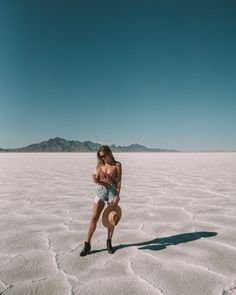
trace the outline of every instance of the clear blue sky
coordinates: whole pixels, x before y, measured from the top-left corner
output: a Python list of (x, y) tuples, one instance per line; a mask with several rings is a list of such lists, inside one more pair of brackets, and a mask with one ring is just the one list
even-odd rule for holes
[(71, 140), (89, 140), (100, 143), (126, 145), (137, 143), (152, 147), (184, 150), (236, 150), (236, 14), (236, 1), (166, 0), (159, 1), (99, 0), (94, 1), (84, 0), (37, 0), (1, 0), (0, 5), (0, 148), (19, 147), (49, 139), (56, 136)]

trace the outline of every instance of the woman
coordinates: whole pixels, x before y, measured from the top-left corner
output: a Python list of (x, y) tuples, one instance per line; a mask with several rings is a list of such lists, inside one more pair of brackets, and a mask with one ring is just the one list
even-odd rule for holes
[[(115, 206), (119, 204), (120, 198), (119, 196), (121, 187), (122, 167), (121, 163), (116, 161), (113, 156), (112, 152), (109, 146), (103, 145), (105, 146), (100, 146), (97, 150), (97, 162), (96, 173), (92, 175), (93, 180), (97, 185), (97, 192), (96, 196), (94, 200), (92, 212), (88, 229), (86, 241), (84, 243), (84, 247), (79, 256), (85, 256), (90, 252), (91, 248), (90, 242), (98, 221), (101, 213), (104, 207), (106, 201), (109, 206)], [(114, 227), (108, 228), (107, 249), (110, 254), (114, 253), (114, 250), (111, 244), (111, 239), (114, 231)]]

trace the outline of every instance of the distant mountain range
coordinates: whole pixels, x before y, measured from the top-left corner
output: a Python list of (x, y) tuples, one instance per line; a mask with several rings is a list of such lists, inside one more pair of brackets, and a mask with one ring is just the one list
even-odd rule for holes
[[(0, 152), (93, 152), (102, 144), (98, 143), (94, 143), (90, 141), (86, 141), (82, 142), (73, 140), (66, 140), (62, 138), (57, 137), (38, 143), (29, 145), (25, 147), (18, 148), (4, 149), (0, 148)], [(137, 144), (132, 144), (128, 146), (117, 146), (113, 144), (109, 146), (113, 152), (178, 152), (180, 151), (155, 148), (148, 148), (145, 146)]]

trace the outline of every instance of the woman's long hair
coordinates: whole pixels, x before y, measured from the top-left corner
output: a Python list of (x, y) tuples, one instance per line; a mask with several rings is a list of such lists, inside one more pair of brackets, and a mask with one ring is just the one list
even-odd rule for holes
[(100, 146), (97, 150), (97, 167), (98, 167), (105, 164), (105, 162), (100, 155), (100, 152), (103, 152), (105, 154), (109, 154), (112, 159), (112, 160), (115, 164), (116, 161), (109, 146), (105, 145)]

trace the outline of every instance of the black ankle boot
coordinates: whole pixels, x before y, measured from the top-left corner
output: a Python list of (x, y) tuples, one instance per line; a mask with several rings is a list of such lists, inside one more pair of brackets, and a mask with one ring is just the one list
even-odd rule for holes
[(89, 254), (89, 253), (91, 249), (91, 247), (90, 242), (86, 242), (85, 240), (84, 245), (84, 247), (80, 254), (80, 256), (84, 256), (88, 254)]
[(115, 252), (111, 244), (111, 239), (107, 239), (107, 247), (108, 253), (113, 254)]

